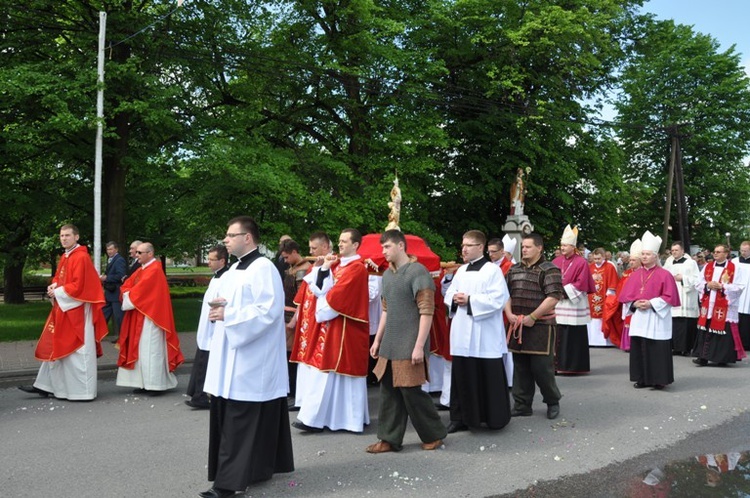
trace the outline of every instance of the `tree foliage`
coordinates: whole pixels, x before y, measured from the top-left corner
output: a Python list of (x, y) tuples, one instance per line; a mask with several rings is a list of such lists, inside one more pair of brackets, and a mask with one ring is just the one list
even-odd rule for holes
[[(733, 233), (741, 240), (748, 236), (746, 213), (750, 205), (750, 173), (744, 161), (748, 154), (750, 141), (750, 92), (747, 75), (741, 65), (740, 55), (732, 48), (720, 53), (718, 42), (710, 36), (694, 32), (692, 28), (667, 21), (648, 20), (643, 26), (642, 34), (633, 46), (633, 55), (624, 69), (621, 80), (623, 90), (617, 103), (619, 118), (623, 125), (620, 137), (630, 165), (625, 170), (625, 179), (633, 185), (634, 196), (625, 200), (623, 213), (625, 221), (634, 233), (641, 233), (645, 229), (660, 231), (666, 198), (667, 169), (670, 152), (670, 134), (680, 134), (691, 238), (699, 245), (710, 246), (726, 239), (725, 232)], [(671, 225), (677, 227), (676, 209), (672, 209)]]
[[(739, 162), (747, 147), (747, 84), (734, 53), (716, 54), (716, 42), (687, 28), (656, 23), (638, 15), (640, 0), (269, 0), (188, 0), (180, 7), (165, 0), (33, 0), (0, 5), (0, 191), (10, 206), (0, 214), (0, 257), (4, 262), (6, 287), (17, 285), (26, 257), (51, 261), (58, 224), (68, 220), (80, 225), (84, 234), (91, 234), (98, 10), (108, 14), (105, 90), (104, 237), (125, 245), (134, 238), (152, 240), (162, 255), (194, 254), (218, 239), (229, 217), (249, 213), (260, 221), (268, 245), (284, 232), (302, 241), (310, 231), (323, 229), (335, 236), (344, 226), (379, 233), (387, 222), (389, 191), (397, 174), (403, 194), (401, 228), (424, 237), (445, 259), (454, 259), (462, 232), (474, 227), (499, 236), (510, 207), (508, 190), (517, 169), (530, 167), (525, 213), (552, 245), (567, 222), (580, 225), (584, 242), (611, 246), (658, 222), (667, 144), (661, 129), (667, 122), (690, 122), (683, 140), (693, 228), (706, 240), (716, 232), (741, 229), (739, 216), (722, 214), (728, 206), (745, 206), (749, 181)], [(605, 93), (619, 89), (620, 128), (602, 127), (594, 117)], [(730, 179), (732, 187), (723, 201), (710, 194)], [(706, 169), (721, 170), (721, 175), (707, 179)]]

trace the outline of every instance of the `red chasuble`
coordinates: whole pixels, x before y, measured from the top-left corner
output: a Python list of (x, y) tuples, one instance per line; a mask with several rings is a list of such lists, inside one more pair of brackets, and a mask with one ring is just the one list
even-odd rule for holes
[[(107, 324), (102, 311), (105, 301), (101, 281), (91, 260), (85, 246), (79, 246), (66, 255), (62, 256), (53, 281), (73, 299), (91, 304), (92, 317), (94, 326), (97, 351), (97, 357), (102, 355), (100, 340), (108, 334)], [(42, 361), (54, 361), (68, 356), (84, 345), (85, 306), (79, 306), (64, 312), (59, 306), (56, 300), (52, 300), (53, 307), (47, 319), (35, 351), (35, 357)]]
[[(619, 348), (621, 347), (621, 342), (624, 323), (622, 316), (622, 304), (618, 301), (618, 297), (621, 293), (623, 288), (629, 277), (632, 273), (634, 269), (628, 268), (623, 273), (622, 277), (619, 281), (616, 288), (616, 294), (608, 296), (605, 300), (603, 315), (602, 330), (604, 337), (608, 339)], [(629, 324), (630, 315), (627, 318)]]
[(450, 354), (450, 329), (448, 324), (447, 309), (440, 291), (442, 278), (444, 277), (444, 269), (437, 278), (433, 278), (436, 287), (435, 298), (435, 308), (430, 333), (430, 352), (449, 361), (453, 360)]
[(331, 267), (334, 281), (334, 285), (326, 295), (326, 299), (330, 307), (340, 315), (336, 318), (319, 324), (316, 335), (311, 337), (309, 345), (312, 349), (305, 363), (322, 371), (333, 371), (340, 374), (364, 378), (368, 372), (369, 344), (369, 311), (368, 272), (361, 260), (355, 260), (342, 267), (338, 261)]
[(504, 276), (506, 275), (513, 264), (511, 260), (505, 257), (504, 257), (499, 266)]
[[(289, 360), (292, 362), (309, 364), (312, 349), (311, 344), (311, 338), (317, 335), (318, 324), (315, 319), (315, 312), (317, 300), (316, 296), (310, 289), (306, 281), (302, 281), (300, 286), (294, 299), (294, 304), (298, 306), (298, 317), (296, 325), (294, 339)], [(313, 267), (311, 267), (307, 270), (306, 275), (312, 271)]]
[(129, 298), (136, 309), (125, 311), (120, 333), (118, 344), (120, 351), (118, 362), (118, 366), (128, 369), (133, 369), (139, 357), (139, 344), (142, 330), (146, 318), (150, 319), (155, 325), (164, 331), (166, 338), (169, 367), (170, 372), (175, 370), (185, 360), (180, 349), (178, 336), (175, 329), (173, 313), (166, 277), (158, 260), (147, 266), (139, 268), (121, 285), (121, 296), (130, 291)]
[(611, 264), (605, 261), (599, 268), (593, 263), (589, 264), (589, 269), (595, 284), (595, 292), (588, 295), (591, 318), (595, 318), (599, 319), (603, 318), (605, 302), (607, 298), (607, 289), (616, 289), (618, 281), (616, 268)]

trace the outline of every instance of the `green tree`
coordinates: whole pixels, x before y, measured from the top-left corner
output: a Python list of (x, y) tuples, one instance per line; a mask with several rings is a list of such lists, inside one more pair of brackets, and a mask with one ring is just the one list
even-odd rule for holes
[(449, 72), (440, 87), (446, 128), (457, 147), (444, 151), (443, 197), (461, 202), (442, 202), (435, 212), (439, 231), (458, 241), (462, 232), (471, 226), (499, 235), (510, 206), (508, 191), (517, 169), (531, 167), (525, 211), (541, 233), (551, 239), (558, 236), (567, 222), (579, 224), (588, 238), (613, 241), (621, 229), (610, 201), (623, 190), (610, 136), (587, 123), (593, 109), (584, 103), (614, 85), (613, 73), (624, 58), (628, 34), (633, 28), (635, 7), (640, 3), (608, 0), (570, 2), (542, 0), (523, 2), (501, 2), (485, 0), (462, 0), (446, 3), (434, 20), (433, 41)]
[[(668, 128), (677, 125), (682, 136), (681, 142), (689, 227), (692, 241), (703, 246), (709, 246), (723, 240), (725, 231), (746, 237), (748, 230), (746, 214), (750, 205), (750, 174), (742, 159), (748, 155), (750, 140), (750, 94), (749, 81), (734, 47), (722, 52), (717, 41), (710, 36), (695, 32), (691, 27), (652, 19), (644, 25), (643, 31), (633, 46), (633, 55), (623, 70), (621, 78), (622, 92), (616, 102), (619, 121), (623, 124), (620, 135), (630, 165), (625, 170), (625, 180), (635, 185), (636, 194), (622, 207), (625, 221), (636, 235), (646, 229), (660, 231), (663, 222), (670, 144)], [(672, 208), (671, 226), (678, 227), (676, 209)]]

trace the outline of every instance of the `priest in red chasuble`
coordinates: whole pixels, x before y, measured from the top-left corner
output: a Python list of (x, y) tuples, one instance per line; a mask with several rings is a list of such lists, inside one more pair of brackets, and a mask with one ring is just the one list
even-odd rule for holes
[(604, 335), (602, 328), (604, 314), (605, 304), (608, 298), (614, 299), (619, 278), (617, 272), (616, 266), (605, 258), (605, 250), (602, 248), (598, 248), (593, 251), (593, 261), (589, 266), (590, 272), (595, 284), (595, 292), (588, 295), (591, 320), (588, 324), (588, 334), (589, 346), (610, 346), (614, 345), (612, 341)]
[(136, 253), (141, 266), (125, 281), (121, 288), (124, 316), (118, 345), (120, 350), (116, 384), (120, 386), (133, 387), (137, 393), (159, 392), (174, 388), (178, 382), (173, 372), (184, 360), (175, 328), (172, 308), (167, 281), (160, 262), (155, 259), (153, 244), (143, 243), (138, 246)]
[(107, 326), (102, 310), (105, 303), (101, 282), (86, 247), (78, 244), (79, 232), (75, 225), (66, 224), (61, 227), (59, 239), (65, 253), (61, 258), (54, 278), (46, 291), (52, 302), (52, 307), (35, 350), (35, 357), (42, 362), (34, 386), (20, 386), (21, 390), (43, 396), (53, 395), (57, 398), (75, 400), (94, 400), (97, 394), (97, 369), (96, 358), (101, 355), (100, 341), (107, 333)]
[(297, 420), (292, 425), (302, 431), (319, 432), (324, 428), (362, 432), (365, 424), (369, 424), (366, 378), (368, 369), (369, 347), (369, 328), (368, 323), (369, 309), (368, 272), (357, 251), (362, 239), (361, 233), (354, 229), (344, 229), (339, 238), (339, 256), (328, 255), (321, 266), (315, 268), (305, 277), (308, 287), (316, 296), (315, 319), (317, 326), (307, 341), (307, 353), (302, 361), (312, 368), (306, 373), (305, 386), (297, 385), (305, 391), (297, 394), (301, 398), (301, 406)]

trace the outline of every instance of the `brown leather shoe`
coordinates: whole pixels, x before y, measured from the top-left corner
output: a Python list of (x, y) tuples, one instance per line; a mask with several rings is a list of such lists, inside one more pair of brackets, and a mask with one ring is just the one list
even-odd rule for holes
[(375, 454), (377, 453), (381, 453), (395, 451), (391, 444), (385, 441), (380, 440), (376, 443), (370, 445), (366, 448), (366, 452)]
[(429, 443), (422, 443), (421, 446), (423, 450), (434, 450), (442, 446), (444, 442), (440, 439), (437, 440)]

